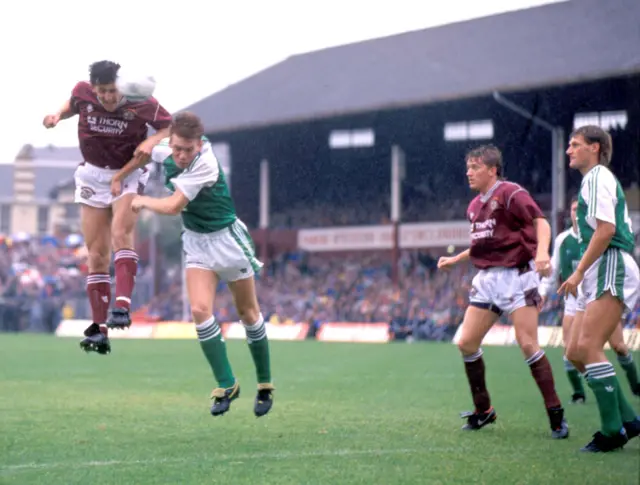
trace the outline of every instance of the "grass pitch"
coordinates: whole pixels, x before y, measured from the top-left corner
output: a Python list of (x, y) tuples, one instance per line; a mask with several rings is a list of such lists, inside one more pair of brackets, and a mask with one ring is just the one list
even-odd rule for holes
[[(210, 417), (208, 396), (214, 383), (197, 341), (115, 340), (111, 356), (86, 355), (79, 350), (77, 340), (35, 335), (0, 335), (0, 484), (136, 484), (358, 484), (563, 484), (637, 484), (640, 479), (640, 439), (633, 440), (623, 451), (599, 456), (578, 452), (600, 424), (592, 393), (584, 406), (566, 406), (572, 435), (567, 441), (551, 441), (541, 398), (517, 348), (485, 347), (488, 383), (499, 416), (496, 424), (475, 433), (463, 433), (458, 413), (471, 407), (461, 358), (452, 344), (333, 344), (314, 342), (271, 342), (276, 391), (275, 407), (267, 417), (256, 419), (252, 412), (256, 378), (245, 342), (229, 341), (229, 354), (242, 387), (241, 396), (224, 417)], [(570, 396), (559, 349), (548, 350), (562, 398)], [(638, 410), (639, 401), (631, 396), (621, 371), (620, 378)]]

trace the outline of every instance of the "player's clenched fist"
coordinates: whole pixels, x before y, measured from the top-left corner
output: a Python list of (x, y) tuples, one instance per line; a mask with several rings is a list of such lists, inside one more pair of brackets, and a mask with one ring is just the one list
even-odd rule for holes
[(134, 213), (139, 213), (144, 207), (144, 196), (136, 195), (133, 199), (131, 204), (131, 208)]
[(53, 128), (57, 125), (60, 120), (60, 115), (58, 114), (49, 114), (51, 115), (46, 115), (43, 121), (43, 124), (45, 128), (50, 129), (48, 128)]

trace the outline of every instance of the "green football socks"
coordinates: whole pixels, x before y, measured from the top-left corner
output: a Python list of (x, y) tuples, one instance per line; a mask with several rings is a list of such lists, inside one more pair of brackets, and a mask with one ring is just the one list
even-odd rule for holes
[(586, 366), (588, 384), (594, 393), (597, 401), (601, 420), (601, 432), (608, 436), (614, 436), (619, 433), (623, 426), (623, 419), (620, 412), (619, 395), (619, 383), (617, 379), (613, 365), (608, 362), (600, 362), (602, 363), (587, 364)]
[(257, 322), (251, 325), (244, 323), (247, 338), (247, 342), (255, 365), (256, 370), (257, 382), (261, 384), (271, 383), (270, 355), (269, 346), (264, 320), (261, 313)]
[(617, 356), (620, 365), (625, 373), (631, 389), (636, 389), (638, 385), (638, 371), (631, 352), (624, 356), (620, 355)]
[(567, 374), (569, 380), (574, 394), (578, 394), (585, 395), (585, 391), (580, 373), (566, 357), (563, 357), (565, 370)]
[(203, 352), (209, 364), (220, 388), (228, 388), (234, 386), (235, 380), (227, 354), (226, 345), (220, 327), (213, 316), (204, 322), (196, 326), (197, 335)]

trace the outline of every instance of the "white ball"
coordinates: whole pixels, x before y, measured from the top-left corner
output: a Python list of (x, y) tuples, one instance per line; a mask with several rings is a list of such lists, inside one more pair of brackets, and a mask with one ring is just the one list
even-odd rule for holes
[(120, 69), (116, 81), (116, 87), (121, 94), (130, 101), (142, 101), (147, 99), (153, 95), (156, 86), (156, 82), (153, 76), (130, 72)]

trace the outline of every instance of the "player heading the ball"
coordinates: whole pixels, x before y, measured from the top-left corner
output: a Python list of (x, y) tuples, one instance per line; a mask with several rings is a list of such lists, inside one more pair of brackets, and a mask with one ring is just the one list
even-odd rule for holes
[[(45, 116), (43, 123), (46, 128), (54, 128), (62, 120), (78, 115), (78, 138), (83, 161), (75, 171), (75, 202), (81, 205), (81, 229), (88, 251), (87, 293), (91, 308), (93, 322), (85, 331), (85, 336), (80, 345), (83, 350), (107, 354), (111, 349), (107, 328), (127, 328), (131, 323), (129, 312), (139, 257), (134, 248), (133, 234), (138, 215), (131, 210), (131, 202), (136, 194), (143, 192), (148, 179), (148, 171), (143, 168), (132, 172), (125, 178), (118, 178), (117, 172), (133, 159), (148, 159), (155, 145), (168, 135), (171, 115), (152, 97), (137, 101), (128, 100), (117, 89), (116, 82), (120, 65), (106, 60), (93, 63), (89, 69), (89, 81), (80, 81), (74, 86), (69, 97), (56, 113)], [(109, 270), (113, 250), (114, 255), (115, 277), (115, 302), (109, 318), (111, 294), (111, 278)], [(158, 132), (147, 138), (149, 125)]]

